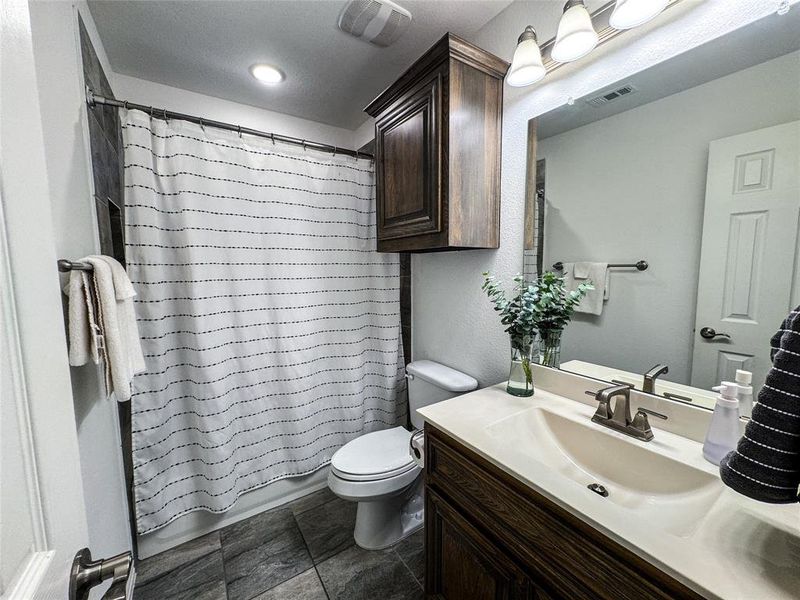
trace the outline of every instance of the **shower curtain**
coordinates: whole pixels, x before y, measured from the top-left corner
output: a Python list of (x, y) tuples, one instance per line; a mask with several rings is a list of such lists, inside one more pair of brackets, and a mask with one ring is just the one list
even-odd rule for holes
[(125, 160), (126, 267), (137, 291), (136, 310), (147, 370), (135, 378), (131, 410), (135, 505), (139, 533), (151, 532), (192, 511), (224, 512), (245, 492), (277, 480), (310, 473), (327, 464), (338, 447), (365, 432), (406, 423), (399, 301), (399, 265), (397, 256), (375, 252), (374, 173), (369, 160), (313, 151), (174, 120), (169, 122), (132, 110), (122, 111)]

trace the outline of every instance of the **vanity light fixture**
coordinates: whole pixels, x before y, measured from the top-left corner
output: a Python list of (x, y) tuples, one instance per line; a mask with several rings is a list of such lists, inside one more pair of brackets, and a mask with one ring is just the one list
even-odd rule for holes
[(609, 19), (609, 25), (615, 29), (620, 30), (633, 28), (643, 24), (658, 16), (668, 5), (669, 0), (616, 0), (616, 4), (614, 10)]
[(519, 87), (530, 85), (544, 78), (546, 74), (546, 70), (543, 64), (542, 57), (535, 30), (532, 26), (528, 25), (519, 37), (518, 42), (506, 80), (509, 85)]
[(598, 43), (599, 37), (593, 26), (591, 16), (586, 8), (584, 0), (568, 0), (565, 5), (563, 14), (559, 23), (556, 40), (551, 53), (552, 59), (561, 63), (574, 61), (585, 56), (591, 52)]
[(250, 67), (250, 71), (253, 77), (263, 84), (271, 85), (281, 83), (285, 78), (284, 73), (276, 67), (266, 64), (255, 64)]

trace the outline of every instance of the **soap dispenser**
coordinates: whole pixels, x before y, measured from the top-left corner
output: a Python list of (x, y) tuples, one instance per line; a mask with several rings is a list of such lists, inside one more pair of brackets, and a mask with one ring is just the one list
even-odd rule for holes
[(751, 417), (754, 403), (752, 381), (752, 373), (746, 370), (736, 369), (735, 380), (738, 386), (738, 392), (739, 408), (741, 416)]
[(717, 466), (727, 454), (736, 448), (740, 436), (739, 417), (738, 384), (731, 382), (723, 382), (719, 387), (711, 388), (719, 393), (709, 429), (707, 433), (703, 447), (703, 455), (705, 459)]

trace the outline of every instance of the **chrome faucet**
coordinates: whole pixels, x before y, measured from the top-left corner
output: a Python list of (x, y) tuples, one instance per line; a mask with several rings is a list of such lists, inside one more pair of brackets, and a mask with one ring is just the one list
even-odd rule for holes
[(657, 364), (644, 374), (644, 381), (642, 391), (648, 393), (655, 394), (655, 382), (658, 377), (669, 372), (669, 368), (667, 365)]
[[(643, 441), (651, 441), (654, 436), (648, 420), (648, 415), (666, 420), (668, 416), (640, 407), (638, 408), (635, 417), (631, 418), (630, 399), (630, 390), (632, 386), (625, 384), (606, 387), (596, 392), (587, 391), (586, 393), (594, 396), (599, 403), (598, 407), (591, 420), (599, 424)], [(613, 408), (610, 401), (616, 398)]]

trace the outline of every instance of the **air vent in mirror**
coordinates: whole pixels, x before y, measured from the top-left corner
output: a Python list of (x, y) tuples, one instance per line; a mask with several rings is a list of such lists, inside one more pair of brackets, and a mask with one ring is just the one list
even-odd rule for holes
[(592, 98), (586, 100), (587, 103), (593, 106), (601, 106), (618, 99), (624, 96), (632, 94), (636, 92), (636, 88), (629, 84), (627, 84), (614, 90), (607, 91)]

